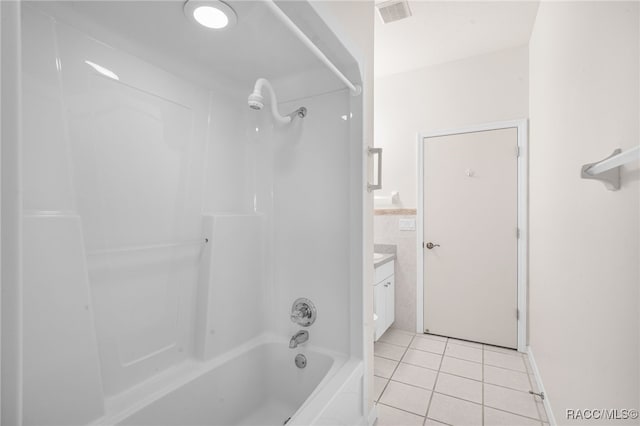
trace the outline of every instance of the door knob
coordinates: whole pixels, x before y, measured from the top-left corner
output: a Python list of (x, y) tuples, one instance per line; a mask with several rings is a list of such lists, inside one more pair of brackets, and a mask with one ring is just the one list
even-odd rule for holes
[(437, 247), (441, 246), (439, 244), (435, 244), (431, 242), (429, 242), (426, 244), (426, 248), (429, 249), (434, 249), (432, 248)]

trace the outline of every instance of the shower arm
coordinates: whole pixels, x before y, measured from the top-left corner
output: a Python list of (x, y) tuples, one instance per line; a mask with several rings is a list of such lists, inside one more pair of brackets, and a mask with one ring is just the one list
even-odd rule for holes
[(283, 116), (278, 112), (277, 98), (275, 93), (269, 81), (263, 78), (259, 78), (256, 82), (254, 89), (253, 95), (261, 96), (262, 91), (263, 87), (267, 89), (269, 94), (271, 109), (274, 118), (278, 123), (283, 124), (287, 124), (291, 122), (292, 118), (291, 116)]

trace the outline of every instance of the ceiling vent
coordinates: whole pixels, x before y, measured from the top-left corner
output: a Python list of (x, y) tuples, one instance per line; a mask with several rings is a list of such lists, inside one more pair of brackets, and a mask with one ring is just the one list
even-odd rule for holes
[(385, 24), (397, 21), (411, 16), (411, 11), (408, 4), (407, 0), (389, 0), (391, 1), (386, 1), (376, 4), (377, 11), (380, 17)]

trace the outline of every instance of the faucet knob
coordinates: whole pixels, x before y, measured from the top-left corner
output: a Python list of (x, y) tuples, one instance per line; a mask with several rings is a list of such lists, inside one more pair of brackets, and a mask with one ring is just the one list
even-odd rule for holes
[(307, 327), (314, 323), (317, 315), (316, 309), (314, 305), (310, 300), (303, 298), (298, 298), (294, 303), (292, 307), (291, 312), (290, 318), (292, 322), (296, 323), (301, 326)]
[(291, 320), (295, 322), (302, 320), (304, 320), (311, 317), (311, 312), (307, 304), (303, 304), (298, 308), (294, 307), (294, 309), (292, 313), (291, 314)]

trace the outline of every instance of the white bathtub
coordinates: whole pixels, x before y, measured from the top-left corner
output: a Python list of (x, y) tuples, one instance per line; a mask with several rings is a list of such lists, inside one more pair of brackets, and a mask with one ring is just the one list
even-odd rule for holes
[[(206, 363), (193, 361), (167, 373), (160, 383), (161, 391), (157, 391), (159, 383), (148, 383), (108, 402), (107, 407), (108, 415), (93, 424), (99, 425), (156, 426), (281, 425), (288, 420), (287, 425), (310, 424), (311, 419), (320, 417), (331, 400), (327, 396), (336, 394), (336, 385), (343, 383), (353, 366), (345, 356), (320, 349), (301, 346), (296, 349), (290, 349), (286, 341), (261, 336), (240, 348)], [(295, 365), (294, 358), (299, 352), (307, 357), (307, 366), (301, 369)], [(145, 389), (155, 389), (153, 394), (145, 394)]]

